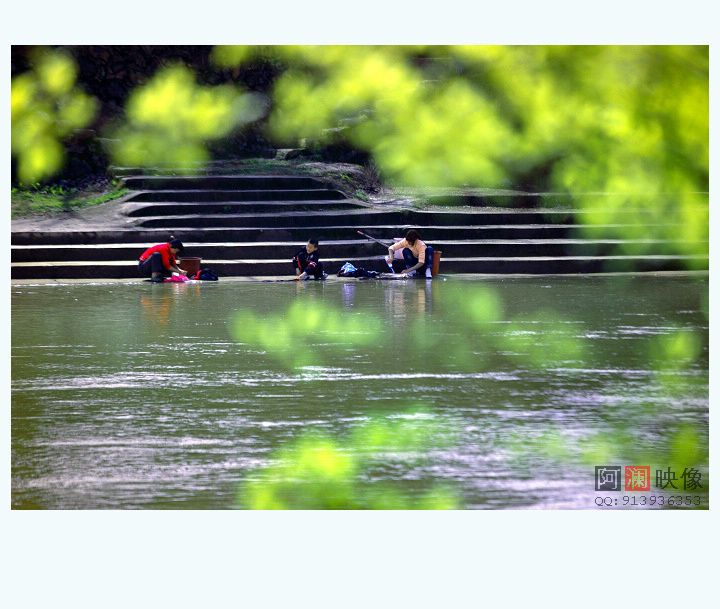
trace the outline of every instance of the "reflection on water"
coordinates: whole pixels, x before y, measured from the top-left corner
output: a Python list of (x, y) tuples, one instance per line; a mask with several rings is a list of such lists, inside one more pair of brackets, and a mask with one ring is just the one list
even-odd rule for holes
[(362, 508), (595, 508), (594, 467), (610, 464), (702, 469), (707, 493), (708, 379), (707, 276), (659, 275), (655, 276), (457, 277), (428, 281), (339, 281), (291, 283), (97, 284), (12, 287), (12, 506), (16, 508)]

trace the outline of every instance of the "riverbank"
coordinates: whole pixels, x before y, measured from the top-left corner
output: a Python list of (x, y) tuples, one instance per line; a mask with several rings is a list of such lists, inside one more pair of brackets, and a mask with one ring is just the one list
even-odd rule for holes
[[(123, 228), (118, 215), (113, 213), (113, 208), (124, 201), (127, 192), (122, 186), (123, 178), (132, 175), (175, 175), (176, 171), (160, 168), (145, 169), (112, 168), (110, 176), (91, 176), (77, 183), (63, 182), (20, 190), (15, 188), (11, 189), (11, 219), (13, 230), (31, 230), (35, 227), (46, 230), (56, 224), (60, 230), (66, 230), (75, 224), (101, 226), (111, 229)], [(386, 191), (380, 184), (379, 177), (370, 168), (344, 163), (325, 163), (314, 161), (279, 159), (250, 159), (231, 161), (218, 161), (196, 168), (189, 168), (177, 173), (181, 175), (306, 175), (325, 179), (348, 196), (368, 201)]]
[[(11, 286), (59, 285), (130, 285), (144, 283), (151, 285), (148, 281), (142, 278), (77, 278), (75, 279), (11, 279)], [(677, 277), (684, 277), (702, 279), (709, 277), (709, 271), (688, 271), (622, 272), (614, 272), (573, 275), (574, 277), (583, 276), (595, 278), (606, 277), (623, 277), (630, 278), (639, 276), (664, 278)], [(536, 274), (521, 273), (500, 275), (492, 273), (454, 273), (450, 275), (439, 275), (433, 280), (480, 280), (485, 279), (493, 281), (510, 282), (520, 279), (537, 277)], [(263, 283), (280, 282), (293, 283), (288, 275), (276, 275), (272, 276), (238, 276), (222, 277), (218, 283)], [(330, 275), (326, 281), (333, 282), (337, 281), (351, 284), (369, 281), (373, 283), (381, 280), (360, 280), (356, 278)], [(567, 278), (569, 274), (545, 274), (546, 278)], [(424, 278), (418, 279), (407, 279), (408, 283), (423, 282)], [(187, 285), (207, 284), (211, 285), (216, 282), (194, 282)], [(168, 283), (173, 286), (183, 286), (183, 283)], [(315, 284), (313, 280), (308, 284)]]
[[(517, 191), (483, 188), (459, 187), (413, 188), (384, 183), (374, 167), (346, 163), (326, 162), (294, 156), (297, 151), (278, 151), (276, 159), (257, 158), (213, 162), (193, 170), (186, 169), (184, 175), (302, 175), (323, 179), (350, 198), (372, 204), (397, 208), (426, 209), (461, 209), (467, 206), (462, 203), (474, 197), (503, 197), (529, 194)], [(47, 200), (47, 210), (39, 212), (21, 204), (23, 198), (20, 193), (11, 193), (12, 214), (11, 227), (13, 232), (85, 230), (121, 230), (128, 227), (127, 219), (119, 210), (129, 195), (122, 187), (122, 178), (132, 175), (175, 175), (171, 170), (160, 168), (141, 170), (126, 168), (113, 168), (113, 176), (102, 179), (97, 177), (77, 188), (78, 195), (75, 199), (69, 198), (71, 188), (61, 184), (43, 189), (43, 198)]]

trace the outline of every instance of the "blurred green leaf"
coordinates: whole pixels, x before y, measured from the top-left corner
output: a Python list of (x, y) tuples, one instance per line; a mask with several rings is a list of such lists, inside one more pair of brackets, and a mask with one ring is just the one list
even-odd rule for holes
[(194, 166), (209, 159), (206, 147), (208, 141), (225, 137), (242, 126), (259, 118), (266, 112), (261, 98), (230, 85), (203, 87), (196, 84), (194, 72), (181, 65), (171, 65), (158, 72), (146, 85), (135, 90), (127, 103), (126, 120), (111, 131), (113, 157), (116, 163), (137, 167), (158, 166), (168, 166), (180, 171), (194, 171)]
[(436, 435), (439, 427), (432, 413), (421, 408), (385, 417), (379, 416), (359, 426), (346, 441), (314, 433), (304, 435), (287, 448), (274, 455), (268, 464), (253, 475), (238, 488), (237, 502), (239, 506), (251, 509), (370, 509), (382, 510), (413, 509), (431, 510), (442, 509), (459, 509), (462, 505), (460, 494), (452, 485), (431, 484), (429, 488), (419, 493), (410, 491), (400, 482), (367, 483), (378, 453), (392, 453), (401, 465), (408, 462), (413, 463), (418, 454), (424, 454), (443, 445)]
[(17, 161), (17, 176), (21, 183), (30, 184), (47, 179), (60, 171), (65, 161), (65, 150), (62, 140), (72, 134), (74, 130), (85, 127), (93, 121), (97, 112), (97, 101), (76, 87), (77, 68), (73, 59), (62, 50), (50, 51), (42, 48), (35, 51), (32, 56), (33, 70), (15, 77), (11, 84), (11, 150)]

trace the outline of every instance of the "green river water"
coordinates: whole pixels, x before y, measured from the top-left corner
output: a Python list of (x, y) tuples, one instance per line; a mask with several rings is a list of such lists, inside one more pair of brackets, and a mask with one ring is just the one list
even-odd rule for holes
[[(235, 508), (358, 509), (456, 508), (463, 509), (608, 509), (605, 498), (626, 498), (625, 509), (678, 506), (672, 495), (690, 498), (683, 506), (708, 508), (708, 275), (650, 274), (646, 275), (493, 277), (449, 276), (426, 280), (386, 281), (329, 278), (326, 282), (278, 283), (220, 281), (154, 285), (143, 281), (11, 286), (11, 504), (14, 509), (231, 509)], [(596, 492), (596, 466), (649, 466), (652, 486), (648, 492)], [(656, 488), (657, 471), (676, 472), (675, 490)], [(683, 488), (692, 469), (700, 486)]]

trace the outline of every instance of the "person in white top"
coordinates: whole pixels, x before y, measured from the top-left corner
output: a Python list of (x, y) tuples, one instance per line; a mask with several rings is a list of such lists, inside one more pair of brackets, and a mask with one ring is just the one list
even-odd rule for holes
[(419, 238), (419, 234), (413, 228), (406, 233), (406, 235), (404, 239), (388, 247), (389, 259), (387, 260), (392, 261), (395, 251), (402, 248), (402, 253), (407, 268), (401, 273), (411, 276), (424, 272), (427, 279), (432, 277), (431, 270), (433, 265), (434, 251), (432, 247), (427, 245)]

